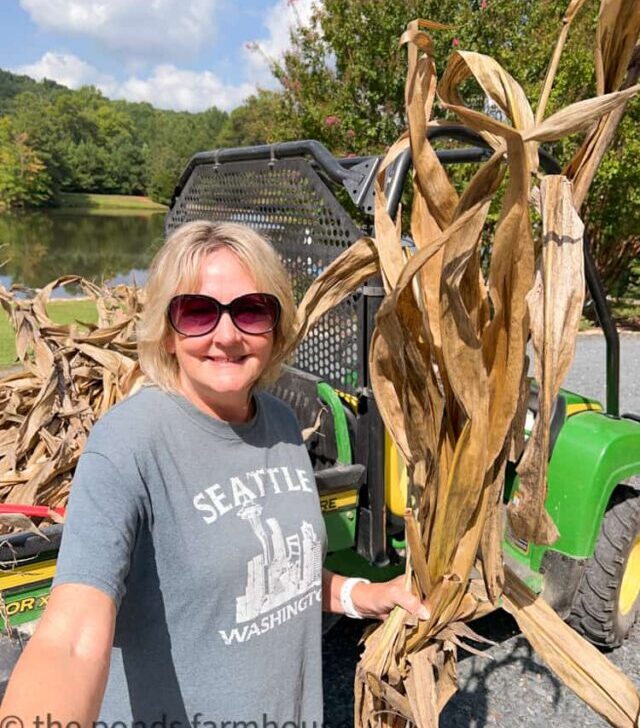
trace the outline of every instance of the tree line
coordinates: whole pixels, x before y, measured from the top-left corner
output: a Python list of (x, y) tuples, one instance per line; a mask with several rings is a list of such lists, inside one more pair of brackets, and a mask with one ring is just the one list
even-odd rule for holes
[[(518, 80), (534, 108), (568, 0), (327, 0), (317, 4), (310, 23), (293, 28), (291, 48), (282, 59), (272, 62), (272, 73), (279, 82), (278, 90), (261, 90), (228, 114), (214, 107), (199, 114), (160, 111), (149, 105), (108, 100), (92, 87), (73, 92), (49, 81), (38, 83), (0, 71), (0, 170), (13, 166), (30, 189), (21, 199), (25, 204), (45, 203), (59, 190), (147, 194), (155, 200), (167, 202), (180, 172), (193, 153), (207, 149), (307, 138), (321, 140), (336, 156), (382, 153), (405, 128), (404, 97), (406, 50), (397, 42), (408, 21), (419, 16), (452, 26), (432, 33), (438, 72), (443, 72), (448, 56), (458, 48), (488, 53)], [(628, 289), (640, 275), (640, 104), (637, 96), (629, 105), (615, 141), (602, 164), (584, 211), (597, 262), (613, 293)], [(599, 0), (588, 0), (571, 29), (547, 113), (595, 93), (594, 40)], [(548, 149), (562, 163), (569, 159), (580, 139), (568, 138)], [(483, 109), (484, 94), (471, 80), (463, 90), (467, 102)], [(6, 171), (0, 171), (0, 199), (7, 199)]]
[(73, 91), (49, 81), (38, 82), (0, 70), (0, 199), (7, 207), (34, 206), (51, 202), (58, 192), (82, 192), (148, 195), (157, 201), (165, 202), (170, 198), (174, 183), (189, 157), (197, 151), (212, 147), (228, 115), (215, 107), (198, 114), (160, 110), (148, 104), (109, 100), (92, 86)]

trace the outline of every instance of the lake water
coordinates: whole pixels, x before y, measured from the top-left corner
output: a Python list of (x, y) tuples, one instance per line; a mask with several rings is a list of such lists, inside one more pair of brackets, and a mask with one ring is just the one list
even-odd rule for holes
[[(14, 283), (38, 289), (61, 275), (79, 275), (98, 283), (144, 283), (148, 266), (155, 252), (162, 242), (164, 213), (151, 213), (147, 211), (98, 211), (88, 214), (85, 210), (60, 209), (16, 214), (0, 214), (0, 283), (7, 288)], [(78, 291), (71, 288), (67, 290), (57, 290), (52, 297), (65, 297), (75, 295)]]

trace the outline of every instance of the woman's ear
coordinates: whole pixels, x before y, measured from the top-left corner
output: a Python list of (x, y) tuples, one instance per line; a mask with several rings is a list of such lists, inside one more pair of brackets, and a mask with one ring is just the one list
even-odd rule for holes
[(166, 334), (163, 344), (166, 351), (170, 354), (175, 355), (175, 334), (170, 329)]

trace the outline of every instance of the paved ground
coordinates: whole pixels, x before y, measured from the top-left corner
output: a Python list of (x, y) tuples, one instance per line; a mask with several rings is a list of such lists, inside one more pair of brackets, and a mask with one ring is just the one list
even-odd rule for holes
[[(475, 623), (474, 627), (480, 633), (499, 643), (486, 651), (486, 657), (478, 657), (464, 653), (459, 657), (459, 690), (441, 716), (441, 728), (480, 728), (487, 726), (506, 728), (588, 728), (607, 725), (568, 690), (540, 661), (520, 634), (514, 621), (501, 611)], [(353, 725), (353, 676), (359, 653), (358, 641), (362, 632), (362, 623), (344, 619), (324, 637), (325, 717), (330, 728)], [(564, 387), (605, 401), (605, 349), (603, 337), (597, 333), (579, 336), (575, 361)], [(621, 335), (621, 411), (640, 413), (640, 334)], [(640, 686), (640, 623), (637, 623), (624, 646), (608, 654), (609, 658)]]
[[(459, 658), (458, 669), (459, 690), (443, 711), (440, 724), (442, 728), (482, 728), (486, 726), (505, 728), (600, 728), (608, 725), (569, 691), (545, 666), (532, 651), (528, 643), (520, 634), (514, 621), (504, 611), (475, 622), (473, 626), (478, 632), (499, 643), (485, 651), (486, 658), (463, 653)], [(329, 728), (346, 728), (353, 725), (353, 682), (355, 665), (359, 654), (358, 642), (363, 628), (362, 623), (344, 619), (324, 637), (325, 719)], [(640, 686), (640, 625), (636, 624), (627, 642), (620, 648), (609, 654), (609, 658)]]
[[(605, 404), (605, 344), (603, 335), (590, 333), (579, 335), (574, 362), (563, 386), (568, 389), (596, 398)], [(620, 334), (620, 411), (640, 414), (640, 333)]]

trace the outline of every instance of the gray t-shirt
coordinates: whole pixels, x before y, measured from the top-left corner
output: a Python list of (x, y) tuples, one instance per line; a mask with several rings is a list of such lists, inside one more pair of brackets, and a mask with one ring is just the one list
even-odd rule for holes
[(118, 608), (112, 662), (100, 719), (106, 721), (162, 721), (165, 728), (221, 728), (222, 721), (255, 721), (246, 728), (280, 728), (288, 720), (311, 727), (322, 722), (321, 635), (321, 570), (326, 548), (326, 534), (311, 464), (294, 415), (287, 405), (264, 391), (255, 395), (257, 413), (250, 422), (235, 426), (207, 416), (183, 397), (148, 386), (111, 409), (93, 428), (74, 477), (54, 584), (81, 583), (97, 587), (113, 598)]

